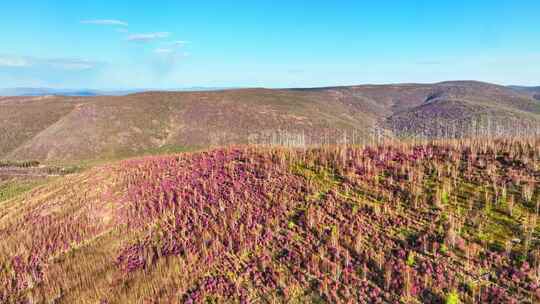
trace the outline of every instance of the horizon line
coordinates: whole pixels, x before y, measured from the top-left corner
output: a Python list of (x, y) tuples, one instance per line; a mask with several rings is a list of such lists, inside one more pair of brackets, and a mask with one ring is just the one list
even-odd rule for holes
[(432, 85), (448, 83), (475, 83), (495, 85), (506, 87), (518, 87), (531, 88), (540, 87), (540, 85), (504, 84), (479, 80), (465, 79), (463, 80), (447, 80), (431, 82), (390, 82), (372, 83), (368, 82), (364, 83), (338, 84), (334, 85), (308, 86), (252, 86), (248, 85), (244, 86), (240, 85), (222, 86), (199, 85), (180, 87), (155, 88), (149, 87), (111, 88), (96, 88), (74, 87), (70, 88), (66, 87), (42, 86), (22, 86), (6, 87), (0, 88), (0, 91), (15, 90), (47, 90), (70, 91), (116, 92), (127, 91), (177, 91), (195, 89), (205, 90), (228, 89), (316, 89), (333, 88), (346, 87), (369, 86), (380, 86), (403, 85)]

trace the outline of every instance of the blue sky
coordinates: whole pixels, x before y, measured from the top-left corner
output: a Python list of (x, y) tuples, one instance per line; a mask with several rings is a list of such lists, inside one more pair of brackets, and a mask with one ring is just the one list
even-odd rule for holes
[(412, 1), (330, 1), (326, 0), (190, 1), (59, 0), (55, 1), (27, 0), (23, 1), (5, 1), (0, 12), (0, 87), (41, 87), (115, 89), (132, 88), (177, 88), (197, 86), (220, 87), (297, 87), (372, 83), (431, 82), (460, 79), (471, 79), (507, 84), (540, 85), (540, 0)]

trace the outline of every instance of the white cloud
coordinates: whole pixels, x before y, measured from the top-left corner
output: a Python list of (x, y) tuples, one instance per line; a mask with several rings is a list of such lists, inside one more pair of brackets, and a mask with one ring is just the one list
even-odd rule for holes
[(128, 23), (123, 21), (111, 19), (99, 19), (95, 20), (84, 20), (80, 22), (84, 24), (104, 25), (123, 26), (128, 26)]
[(149, 42), (158, 39), (162, 38), (166, 38), (171, 34), (168, 32), (157, 32), (153, 33), (137, 34), (129, 35), (127, 38), (128, 41), (141, 42)]
[(44, 60), (43, 63), (50, 66), (54, 68), (66, 70), (86, 70), (94, 68), (98, 63), (85, 59), (77, 59), (63, 58), (58, 59), (52, 59)]
[(0, 67), (17, 68), (40, 68), (73, 71), (87, 70), (95, 68), (100, 63), (86, 59), (72, 58), (38, 58), (26, 56), (12, 56), (6, 55), (4, 56), (0, 56)]
[(27, 59), (23, 57), (13, 56), (0, 56), (0, 67), (10, 67), (14, 68), (27, 67), (31, 65), (31, 64)]

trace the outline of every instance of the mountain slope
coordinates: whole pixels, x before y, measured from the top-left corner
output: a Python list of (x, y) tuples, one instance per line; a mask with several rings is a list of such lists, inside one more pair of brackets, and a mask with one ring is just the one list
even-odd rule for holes
[(52, 159), (83, 159), (92, 158), (97, 155), (134, 154), (149, 149), (168, 145), (191, 146), (202, 146), (232, 144), (259, 143), (269, 142), (274, 135), (282, 131), (297, 137), (304, 135), (306, 141), (317, 141), (328, 133), (333, 139), (338, 130), (359, 130), (357, 137), (375, 123), (378, 116), (378, 108), (370, 109), (364, 106), (362, 112), (349, 106), (345, 101), (340, 100), (341, 95), (330, 92), (323, 94), (304, 94), (300, 92), (253, 89), (216, 92), (190, 93), (166, 93), (162, 92), (137, 94), (124, 97), (96, 97), (75, 105), (72, 110), (53, 124), (44, 128), (30, 141), (25, 142), (8, 154), (9, 158)]
[(26, 194), (0, 204), (0, 302), (5, 303), (234, 303), (238, 302), (307, 303), (388, 303), (407, 302), (442, 303), (452, 297), (463, 303), (536, 303), (540, 298), (537, 273), (540, 227), (535, 219), (539, 194), (539, 140), (508, 140), (504, 141), (450, 141), (412, 145), (400, 144), (364, 148), (301, 150), (239, 148), (128, 160), (57, 179)]
[(531, 87), (515, 86), (510, 87), (515, 90), (526, 94), (531, 96), (532, 97), (537, 100), (540, 100), (540, 86), (538, 87)]
[(24, 98), (0, 98), (0, 158), (13, 151), (23, 144), (32, 140), (35, 136), (55, 123), (74, 109), (75, 103), (68, 99), (61, 97), (32, 97)]
[[(383, 136), (439, 136), (444, 133), (449, 136), (470, 135), (471, 130), (490, 130), (490, 134), (510, 134), (518, 130), (528, 134), (537, 132), (540, 124), (540, 103), (529, 95), (510, 88), (479, 82), (462, 81), (433, 84), (373, 85), (304, 89), (249, 89), (201, 92), (148, 92), (125, 96), (8, 98), (0, 98), (0, 129), (5, 131), (0, 135), (0, 158), (29, 159), (56, 161), (91, 159), (136, 155), (169, 147), (190, 148), (239, 144), (282, 144), (290, 146), (304, 146), (339, 143), (359, 143)], [(459, 130), (452, 133), (447, 130)]]
[(518, 135), (520, 131), (525, 134), (536, 133), (540, 120), (540, 103), (526, 95), (506, 87), (479, 82), (463, 81), (456, 82), (445, 82), (436, 84), (431, 87), (431, 92), (422, 104), (396, 113), (387, 118), (387, 124), (396, 134), (414, 136), (418, 135), (430, 137), (443, 136), (457, 137), (471, 135), (483, 135), (492, 134), (496, 135), (511, 134)]

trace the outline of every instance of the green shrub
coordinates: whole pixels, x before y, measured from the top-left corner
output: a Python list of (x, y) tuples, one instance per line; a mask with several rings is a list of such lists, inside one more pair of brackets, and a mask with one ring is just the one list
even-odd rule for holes
[(410, 251), (408, 254), (407, 260), (406, 263), (407, 265), (412, 267), (416, 263), (415, 258), (415, 253), (414, 251)]
[(457, 304), (461, 303), (459, 297), (459, 293), (455, 290), (453, 290), (447, 295), (445, 300), (445, 304)]
[(442, 203), (446, 205), (449, 204), (450, 200), (449, 193), (445, 191), (443, 191), (441, 199)]

